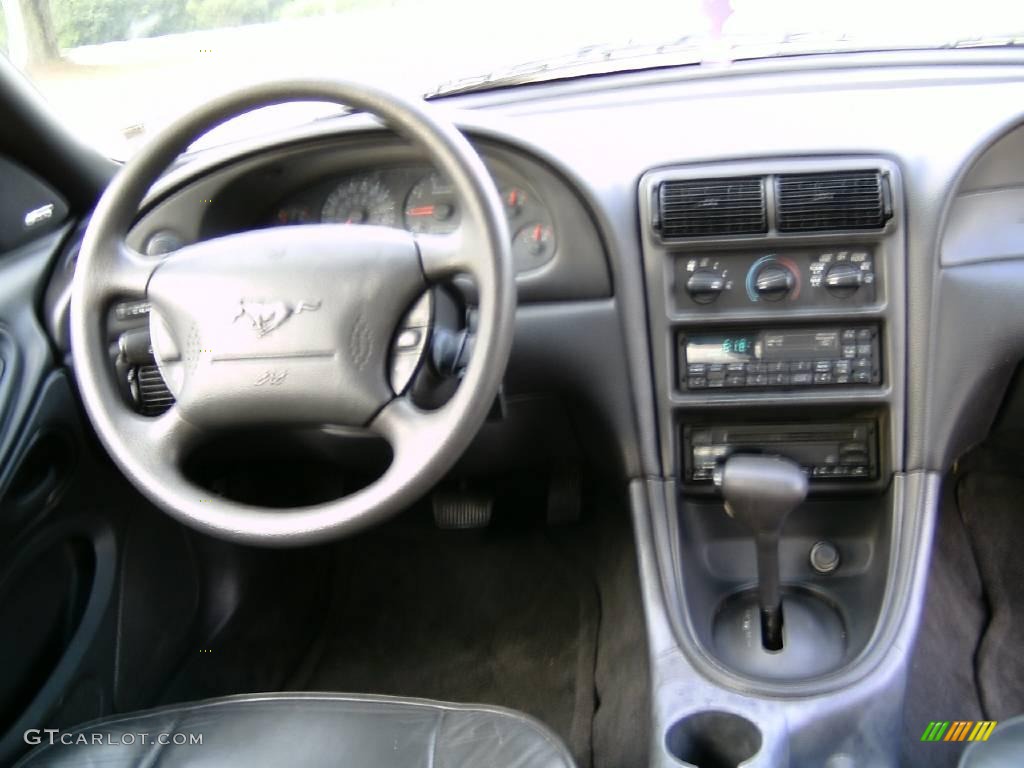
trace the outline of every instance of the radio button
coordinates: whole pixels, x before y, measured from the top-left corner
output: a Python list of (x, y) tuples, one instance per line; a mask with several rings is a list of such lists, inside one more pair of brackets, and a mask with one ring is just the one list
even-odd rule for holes
[(791, 383), (794, 385), (806, 385), (811, 384), (813, 380), (811, 373), (794, 373), (791, 377)]
[(856, 348), (858, 357), (870, 357), (873, 352), (873, 345), (869, 343), (865, 344), (858, 344)]
[(847, 345), (842, 345), (842, 357), (846, 359), (853, 359), (857, 357), (857, 346), (852, 344)]
[(819, 384), (832, 384), (832, 377), (831, 373), (818, 372), (814, 374), (814, 383)]
[(791, 380), (789, 374), (779, 373), (774, 374), (769, 374), (767, 377), (767, 384), (773, 386), (782, 386), (789, 385)]
[(857, 331), (857, 341), (862, 343), (865, 342), (869, 342), (873, 339), (874, 335), (874, 330), (871, 328), (862, 328)]
[(815, 373), (830, 373), (832, 370), (832, 366), (833, 364), (831, 360), (819, 360), (815, 362), (814, 369)]
[(848, 360), (841, 360), (833, 362), (833, 373), (837, 375), (846, 375), (850, 373), (851, 369), (851, 362)]
[(721, 377), (714, 378), (708, 377), (707, 382), (707, 388), (720, 388), (724, 387), (725, 383), (725, 379)]
[(745, 385), (746, 377), (742, 374), (733, 374), (731, 373), (726, 375), (725, 380), (725, 386), (730, 387), (741, 387)]
[(844, 385), (849, 383), (850, 379), (849, 375), (845, 374), (838, 374), (834, 376), (834, 383), (840, 385)]
[(796, 362), (789, 363), (789, 371), (791, 372), (798, 373), (811, 372), (812, 368), (812, 363), (809, 361), (800, 361)]
[(853, 370), (858, 371), (866, 370), (870, 371), (872, 367), (872, 360), (863, 358), (853, 361)]
[(707, 370), (707, 365), (703, 363), (687, 364), (687, 372), (688, 376), (702, 376), (706, 374)]
[(705, 388), (709, 385), (707, 379), (703, 376), (690, 376), (687, 383), (689, 389), (696, 389)]
[(746, 386), (764, 386), (768, 384), (768, 376), (765, 374), (759, 374), (755, 375), (749, 375), (746, 380)]
[(859, 370), (854, 372), (853, 377), (853, 383), (872, 383), (872, 377), (870, 371), (863, 370)]
[(784, 362), (771, 362), (765, 364), (766, 372), (771, 373), (780, 373), (788, 371), (788, 363)]
[(707, 373), (710, 375), (719, 374), (723, 374), (725, 370), (725, 366), (722, 364), (709, 364), (707, 368)]
[(844, 329), (841, 334), (841, 340), (843, 344), (855, 343), (857, 339), (857, 329)]
[(726, 367), (726, 373), (742, 373), (746, 372), (746, 363), (729, 363)]
[(747, 372), (751, 374), (760, 374), (766, 372), (766, 367), (764, 363), (757, 362), (747, 363)]

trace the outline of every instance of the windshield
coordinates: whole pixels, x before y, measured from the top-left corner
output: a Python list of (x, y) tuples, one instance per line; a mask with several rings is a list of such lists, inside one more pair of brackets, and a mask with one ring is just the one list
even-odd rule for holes
[[(0, 48), (36, 85), (65, 121), (108, 155), (125, 159), (141, 140), (184, 111), (215, 94), (254, 81), (294, 75), (350, 77), (371, 82), (411, 95), (424, 95), (454, 84), (456, 90), (500, 84), (503, 73), (518, 72), (520, 81), (567, 77), (567, 64), (602, 59), (604, 71), (658, 65), (657, 57), (615, 56), (617, 48), (675, 55), (677, 63), (715, 61), (798, 52), (763, 46), (773, 40), (815, 51), (944, 46), (970, 41), (974, 44), (1009, 44), (1023, 26), (1020, 0), (936, 3), (932, 0), (517, 0), (107, 0), (2, 0)], [(260, 117), (260, 128), (323, 114), (325, 106), (305, 106)]]

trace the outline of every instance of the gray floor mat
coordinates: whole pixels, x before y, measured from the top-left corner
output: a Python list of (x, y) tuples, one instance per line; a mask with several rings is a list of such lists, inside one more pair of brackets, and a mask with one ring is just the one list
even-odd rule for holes
[(333, 605), (324, 633), (288, 687), (311, 690), (339, 690), (415, 696), (455, 701), (499, 704), (525, 711), (551, 726), (567, 742), (581, 767), (591, 763), (591, 729), (595, 707), (594, 674), (599, 612), (596, 585), (542, 533), (502, 535), (488, 531), (444, 532), (423, 528), (412, 528), (384, 537), (360, 537), (337, 547)]
[(1024, 583), (1024, 558), (1019, 547), (1024, 531), (1024, 478), (988, 472), (970, 472), (960, 483), (958, 496), (965, 524), (969, 533), (991, 614), (977, 653), (977, 676), (982, 705), (988, 719), (1005, 720), (1024, 712)]
[(923, 617), (913, 654), (907, 683), (901, 765), (954, 768), (965, 746), (955, 743), (921, 743), (920, 738), (932, 720), (983, 720), (975, 679), (974, 658), (978, 640), (987, 619), (981, 582), (951, 486), (944, 495), (934, 541)]
[(934, 545), (925, 609), (908, 680), (903, 759), (904, 765), (955, 766), (963, 746), (948, 744), (920, 744), (920, 736), (930, 720), (1006, 720), (1024, 711), (1024, 561), (1017, 544), (1024, 536), (1024, 477), (1020, 477), (1020, 440), (992, 441), (961, 460), (958, 473), (948, 479)]

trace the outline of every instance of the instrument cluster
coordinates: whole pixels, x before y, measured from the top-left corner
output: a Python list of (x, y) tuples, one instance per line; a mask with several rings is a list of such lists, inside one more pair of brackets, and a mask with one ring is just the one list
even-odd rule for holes
[[(412, 232), (444, 235), (454, 233), (461, 225), (462, 203), (449, 180), (428, 166), (400, 166), (357, 172), (346, 176), (327, 179), (287, 198), (275, 207), (266, 223), (271, 226), (316, 223), (366, 224), (405, 229)], [(516, 273), (525, 273), (541, 268), (554, 258), (557, 244), (552, 218), (547, 208), (531, 188), (495, 176), (496, 181), (508, 221)]]

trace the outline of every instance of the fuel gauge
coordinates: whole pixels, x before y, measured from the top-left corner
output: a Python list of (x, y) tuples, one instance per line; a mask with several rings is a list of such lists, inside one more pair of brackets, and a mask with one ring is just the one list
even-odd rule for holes
[(553, 229), (548, 225), (537, 222), (532, 222), (518, 230), (513, 240), (513, 258), (516, 272), (524, 272), (539, 268), (548, 262), (554, 255), (556, 243)]

